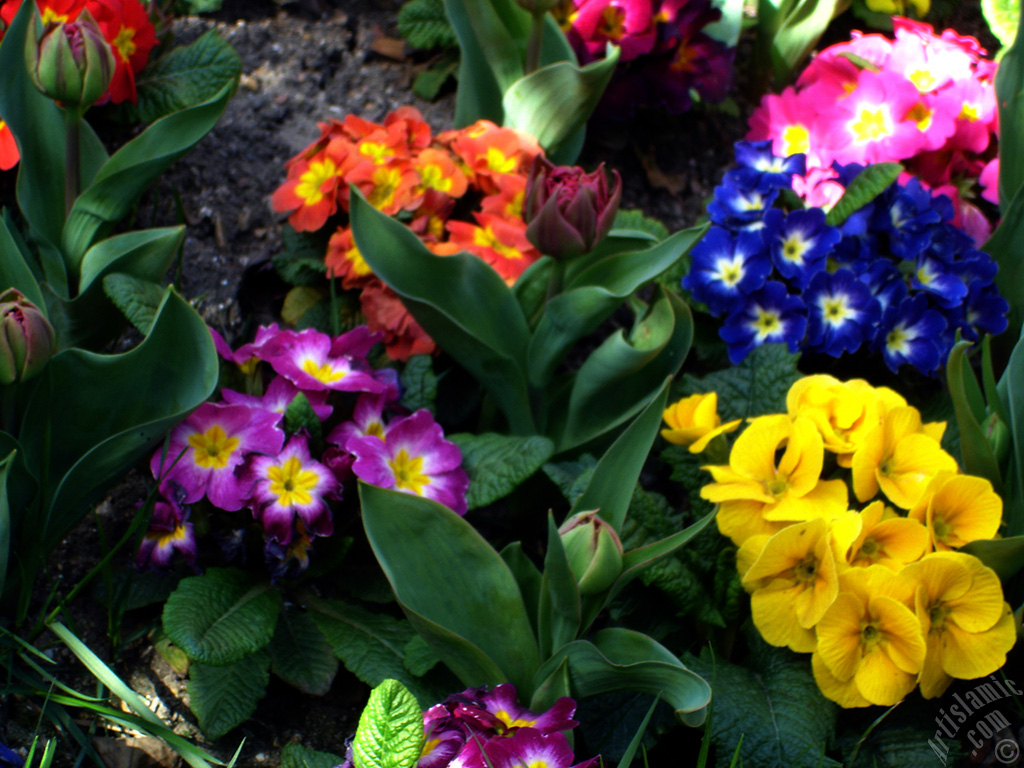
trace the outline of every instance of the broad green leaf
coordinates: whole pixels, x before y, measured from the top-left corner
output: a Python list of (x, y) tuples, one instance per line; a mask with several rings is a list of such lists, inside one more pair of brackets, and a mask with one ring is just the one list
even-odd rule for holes
[(628, 339), (621, 330), (613, 334), (591, 354), (577, 373), (566, 404), (556, 402), (552, 409), (565, 408), (566, 422), (557, 445), (557, 452), (569, 450), (607, 433), (629, 420), (655, 397), (667, 377), (676, 375), (689, 350), (693, 334), (693, 321), (688, 307), (678, 295), (659, 290), (660, 295), (646, 316), (635, 324)]
[[(498, 124), (503, 124), (502, 96), (505, 89), (522, 75), (523, 52), (498, 18), (489, 0), (444, 0), (445, 10), (457, 37), (461, 55), (458, 76), (455, 122), (456, 127), (464, 127), (480, 119), (487, 119)], [(490, 63), (493, 59), (499, 68), (497, 74)]]
[(530, 618), (533, 629), (536, 637), (540, 596), (542, 585), (542, 573), (523, 550), (522, 542), (516, 541), (507, 545), (501, 550), (500, 554), (514, 577), (519, 588), (527, 614)]
[(1000, 267), (994, 279), (1000, 294), (1009, 302), (1010, 309), (1008, 316), (1009, 325), (1007, 333), (1012, 336), (1018, 333), (1024, 322), (1024, 259), (1020, 258), (1021, 245), (1024, 241), (1024, 187), (1020, 187), (1011, 198), (1001, 198), (1002, 221), (984, 245), (983, 250), (991, 255)]
[(103, 166), (89, 185), (76, 200), (64, 227), (61, 239), (62, 249), (72, 273), (77, 271), (87, 250), (115, 224), (127, 215), (143, 193), (162, 173), (200, 141), (216, 124), (233, 92), (233, 83), (225, 86), (211, 99), (162, 118), (151, 125), (140, 135), (119, 149)]
[(414, 696), (398, 681), (389, 679), (384, 681), (372, 690), (368, 702), (361, 715), (352, 745), (354, 768), (412, 768), (419, 759), (424, 739), (423, 714)]
[(344, 762), (344, 758), (335, 754), (311, 749), (290, 741), (281, 751), (281, 768), (335, 768)]
[(659, 242), (668, 238), (670, 233), (666, 226), (659, 220), (645, 215), (642, 209), (624, 209), (620, 208), (615, 217), (612, 229), (609, 233), (610, 237), (622, 236), (626, 233), (634, 237), (639, 236), (647, 238), (655, 242)]
[(281, 606), (281, 593), (264, 582), (255, 582), (250, 575), (240, 570), (225, 568), (210, 568), (205, 574), (184, 579), (168, 599), (163, 609), (163, 627), (169, 638), (194, 660), (206, 665), (218, 666), (231, 664), (267, 646), (273, 636)]
[(398, 13), (397, 24), (399, 33), (412, 47), (427, 50), (439, 48), (452, 48), (458, 46), (458, 39), (445, 13), (444, 0), (411, 0), (402, 5)]
[[(999, 154), (999, 175), (998, 192), (1004, 222), (1010, 217), (1013, 207), (1012, 202), (1024, 189), (1024, 36), (1018, 26), (1013, 44), (1004, 51), (995, 78), (995, 90), (1000, 130), (1000, 137), (1005, 137), (1005, 141), (1000, 141)], [(1018, 220), (1016, 228), (1021, 226)], [(1020, 240), (1016, 240), (1018, 249)]]
[(972, 346), (970, 342), (960, 341), (950, 351), (947, 362), (947, 380), (950, 394), (954, 407), (960, 435), (960, 448), (963, 461), (963, 468), (966, 473), (983, 477), (991, 482), (1002, 496), (1002, 480), (999, 464), (985, 435), (981, 422), (985, 416), (983, 396), (965, 352)]
[(469, 476), (470, 482), (467, 498), (468, 508), (473, 509), (487, 505), (507, 496), (519, 485), (534, 474), (552, 455), (555, 446), (550, 440), (541, 436), (520, 437), (488, 433), (480, 435), (466, 433), (451, 435), (447, 438), (458, 446), (462, 454), (462, 466)]
[[(597, 632), (591, 641), (577, 640), (558, 650), (539, 670), (536, 677), (537, 682), (545, 679), (567, 660), (573, 694), (579, 698), (620, 690), (636, 691), (658, 695), (672, 706), (678, 717), (691, 725), (700, 725), (711, 698), (711, 688), (698, 673), (688, 668), (671, 652), (648, 636), (623, 628), (609, 628)], [(554, 703), (535, 699), (531, 703), (531, 709), (543, 709)]]
[(582, 67), (568, 61), (550, 64), (510, 84), (503, 94), (504, 125), (521, 130), (536, 137), (541, 146), (549, 153), (557, 153), (586, 122), (598, 103), (613, 74), (621, 49), (615, 45), (608, 56)]
[(308, 694), (324, 696), (330, 688), (338, 668), (338, 661), (326, 639), (309, 613), (294, 605), (286, 604), (280, 612), (274, 634), (268, 647), (272, 662), (272, 671), (291, 685)]
[(192, 711), (196, 714), (200, 727), (208, 738), (216, 740), (247, 720), (255, 712), (257, 704), (264, 697), (269, 679), (270, 655), (264, 650), (243, 657), (233, 663), (222, 666), (213, 666), (200, 663), (192, 663), (187, 687)]
[(529, 332), (525, 318), (512, 292), (493, 269), (477, 257), (467, 253), (439, 257), (429, 252), (413, 232), (396, 220), (376, 210), (353, 187), (350, 212), (354, 237), (359, 250), (376, 275), (400, 296), (406, 308), (433, 339), (475, 377), (494, 398), (507, 418), (512, 432), (518, 434), (535, 434), (525, 373), (525, 361)]
[(12, 451), (0, 462), (0, 595), (2, 595), (8, 571), (12, 526), (11, 512), (7, 487), (8, 477), (16, 456), (16, 452)]
[(1024, 534), (1024, 333), (1014, 348), (1002, 377), (997, 385), (1003, 410), (1011, 416), (1009, 426), (1013, 448), (1013, 453), (1004, 480), (1006, 487), (1006, 495), (1004, 499), (1004, 521), (1007, 525), (1006, 536), (1015, 536)]
[(810, 54), (833, 18), (850, 6), (850, 0), (795, 0), (788, 8), (772, 42), (771, 57), (776, 85), (780, 86), (790, 80), (794, 71)]
[(745, 0), (715, 0), (713, 5), (721, 11), (722, 16), (718, 21), (705, 25), (702, 31), (711, 37), (722, 42), (727, 46), (733, 48), (737, 46), (743, 24)]
[(993, 569), (1004, 583), (1016, 574), (1024, 565), (1024, 535), (1016, 535), (1007, 538), (975, 540), (968, 543), (959, 550), (976, 556), (987, 566)]
[(795, 654), (787, 649), (768, 646), (752, 631), (752, 641), (747, 668), (715, 658), (707, 651), (702, 651), (700, 658), (688, 658), (689, 664), (711, 682), (715, 695), (714, 716), (711, 737), (720, 754), (732, 754), (742, 738), (740, 753), (743, 764), (763, 768), (789, 768), (796, 765), (829, 767), (839, 765), (824, 755), (834, 732), (837, 707), (823, 696), (813, 679), (809, 656)]
[(547, 658), (557, 649), (574, 640), (581, 629), (582, 611), (581, 595), (575, 578), (572, 572), (552, 514), (548, 514), (548, 541), (541, 581), (537, 636), (540, 641), (541, 658)]
[(138, 279), (122, 273), (113, 273), (107, 275), (103, 280), (104, 291), (113, 303), (141, 334), (147, 334), (151, 330), (164, 296), (164, 289), (156, 283)]
[(37, 280), (14, 235), (8, 227), (7, 217), (3, 215), (0, 219), (0, 291), (9, 287), (17, 288), (30, 301), (42, 309), (46, 308), (46, 302)]
[(829, 226), (840, 227), (855, 212), (869, 203), (895, 182), (904, 169), (902, 165), (894, 163), (877, 163), (869, 165), (850, 182), (841, 198), (826, 215), (826, 222)]
[(636, 484), (662, 421), (662, 415), (668, 395), (669, 383), (665, 380), (660, 390), (640, 414), (622, 433), (599, 460), (583, 493), (573, 503), (569, 516), (587, 510), (598, 510), (602, 519), (618, 531), (622, 528)]
[(800, 376), (797, 367), (798, 355), (789, 352), (784, 344), (768, 344), (756, 348), (737, 366), (733, 366), (698, 379), (688, 375), (683, 378), (680, 395), (686, 396), (697, 393), (717, 392), (720, 416), (725, 421), (782, 412), (786, 410), (785, 402), (788, 389)]
[(415, 676), (422, 677), (439, 663), (440, 659), (421, 635), (416, 634), (405, 644), (403, 663), (406, 669)]
[[(451, 642), (450, 634), (475, 647), (501, 671), (503, 678), (526, 691), (539, 663), (537, 644), (515, 578), (498, 553), (463, 519), (446, 507), (428, 499), (359, 483), (363, 520), (368, 539), (401, 605), (413, 620), (414, 614), (444, 629), (446, 633), (426, 637), (443, 661), (458, 673), (461, 660), (452, 658), (463, 650)], [(495, 684), (503, 680), (481, 679), (465, 682), (470, 685)], [(424, 624), (416, 624), (424, 635)]]
[(1003, 46), (1010, 46), (1015, 40), (1021, 7), (1020, 0), (981, 0), (981, 10), (990, 30)]
[(241, 60), (234, 48), (220, 37), (216, 30), (211, 29), (190, 44), (176, 46), (147, 65), (136, 79), (138, 102), (126, 110), (131, 122), (150, 123), (169, 114), (212, 99), (225, 87), (233, 87), (241, 73)]
[(400, 378), (403, 394), (401, 402), (402, 406), (412, 411), (425, 408), (433, 413), (435, 409), (435, 403), (438, 387), (438, 379), (433, 370), (433, 358), (429, 355), (417, 355), (410, 358), (403, 369)]

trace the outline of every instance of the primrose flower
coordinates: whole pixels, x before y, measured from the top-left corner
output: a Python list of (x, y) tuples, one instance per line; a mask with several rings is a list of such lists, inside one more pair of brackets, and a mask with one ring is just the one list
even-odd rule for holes
[(313, 536), (329, 536), (333, 530), (332, 518), (325, 499), (336, 497), (340, 489), (337, 479), (328, 468), (310, 457), (307, 438), (299, 433), (292, 437), (284, 448), (275, 456), (262, 455), (254, 457), (248, 471), (252, 489), (252, 502), (255, 517), (261, 521), (268, 536), (283, 544), (291, 543), (293, 533), (293, 523), (297, 516)]
[[(739, 546), (748, 537), (757, 534), (772, 534), (788, 523), (821, 517), (832, 519), (846, 512), (847, 492), (845, 483), (840, 480), (821, 480), (824, 454), (822, 439), (811, 421), (805, 418), (791, 419), (784, 414), (754, 418), (733, 444), (729, 465), (705, 466), (716, 481), (702, 487), (700, 494), (702, 498), (720, 505), (716, 518), (720, 531)], [(780, 459), (775, 459), (778, 450), (784, 450)]]
[(284, 433), (276, 426), (281, 417), (275, 413), (242, 405), (221, 404), (206, 402), (201, 405), (170, 433), (166, 452), (162, 448), (155, 453), (150, 464), (154, 477), (177, 482), (184, 490), (183, 504), (196, 502), (205, 496), (217, 507), (227, 512), (241, 509), (249, 497), (250, 485), (237, 474), (249, 453), (277, 454), (284, 441)]
[(866, 284), (859, 280), (850, 270), (840, 269), (833, 273), (821, 271), (813, 277), (804, 294), (804, 300), (808, 308), (807, 345), (809, 350), (823, 352), (833, 357), (839, 357), (845, 352), (853, 352), (873, 336), (874, 326), (881, 314), (879, 303)]
[(772, 269), (770, 261), (763, 253), (762, 241), (760, 233), (740, 232), (734, 237), (727, 229), (713, 225), (693, 249), (690, 271), (682, 280), (682, 286), (693, 293), (695, 300), (706, 303), (713, 314), (725, 314), (738, 309), (743, 305), (746, 296), (764, 285)]
[(536, 714), (519, 705), (515, 686), (509, 683), (502, 683), (492, 689), (470, 689), (466, 702), (457, 704), (453, 711), (455, 718), (470, 725), (476, 730), (483, 731), (488, 730), (501, 735), (507, 735), (523, 728), (533, 729), (543, 736), (575, 728), (579, 723), (573, 719), (576, 707), (575, 701), (568, 697), (560, 697), (548, 711)]
[(735, 431), (741, 422), (738, 418), (723, 425), (717, 411), (717, 392), (703, 393), (698, 393), (682, 399), (671, 405), (663, 411), (663, 419), (669, 428), (661, 430), (662, 437), (672, 444), (689, 446), (689, 453), (701, 453), (716, 436)]
[(768, 140), (753, 142), (743, 141), (735, 143), (735, 157), (739, 166), (734, 172), (734, 176), (744, 188), (765, 192), (772, 189), (790, 189), (794, 175), (803, 175), (806, 170), (805, 155), (801, 153), (792, 153), (788, 155), (775, 155), (772, 151), (772, 142)]
[(952, 678), (973, 679), (991, 674), (1006, 663), (1006, 655), (1017, 639), (1012, 610), (1003, 597), (1002, 586), (996, 573), (971, 555), (957, 552), (935, 552), (904, 568), (903, 574), (916, 581), (915, 609), (927, 642), (927, 653), (920, 679), (921, 694), (927, 699), (942, 695)]
[(239, 404), (276, 413), (282, 417), (297, 395), (301, 394), (305, 396), (317, 417), (322, 421), (328, 419), (334, 408), (326, 403), (328, 392), (324, 390), (320, 391), (302, 391), (284, 376), (277, 376), (271, 381), (262, 397), (244, 394), (226, 388), (221, 390), (223, 401), (229, 404)]
[(939, 312), (929, 307), (925, 295), (917, 294), (902, 301), (897, 305), (890, 306), (883, 316), (873, 346), (880, 348), (886, 365), (895, 373), (903, 363), (908, 363), (925, 373), (936, 371), (943, 359), (941, 339), (947, 328), (947, 322)]
[(0, 117), (0, 171), (9, 170), (19, 163), (20, 155), (17, 144), (8, 124)]
[(371, 484), (429, 498), (447, 506), (458, 514), (465, 514), (467, 507), (465, 495), (470, 481), (461, 466), (462, 456), (457, 446), (444, 439), (442, 430), (428, 410), (420, 409), (410, 416), (391, 422), (384, 440), (374, 435), (349, 439), (345, 447), (357, 457), (352, 468), (357, 477)]
[(289, 167), (287, 181), (271, 195), (271, 202), (275, 211), (289, 213), (289, 223), (297, 232), (319, 230), (338, 209), (338, 196), (344, 164), (349, 152), (349, 143), (335, 138), (323, 150), (311, 158), (298, 161)]
[(786, 278), (796, 287), (804, 289), (816, 274), (824, 269), (826, 256), (841, 239), (841, 233), (836, 228), (825, 225), (825, 212), (819, 208), (792, 211), (788, 215), (774, 208), (764, 213), (765, 234), (773, 262), (780, 275)]
[(915, 505), (909, 511), (909, 517), (925, 525), (930, 536), (932, 545), (936, 551), (947, 551), (957, 549), (974, 540), (995, 538), (1002, 520), (1003, 505), (1001, 497), (995, 492), (990, 481), (984, 478), (947, 472), (940, 472), (934, 476)]
[(816, 626), (817, 645), (812, 658), (812, 668), (819, 687), (826, 696), (844, 707), (876, 705), (891, 706), (912, 691), (925, 661), (926, 648), (919, 621), (912, 608), (915, 588), (914, 582), (880, 566), (847, 570), (839, 578), (839, 592)]
[(778, 189), (772, 189), (766, 192), (749, 189), (742, 185), (736, 175), (736, 171), (727, 171), (723, 179), (723, 184), (715, 187), (713, 200), (707, 207), (712, 223), (732, 229), (759, 229), (763, 226), (762, 219), (765, 213), (772, 205), (778, 195)]
[(370, 333), (363, 325), (332, 341), (326, 334), (311, 328), (298, 332), (284, 332), (267, 357), (274, 370), (303, 390), (336, 390), (352, 392), (380, 392), (385, 388), (373, 375), (365, 361), (365, 354), (380, 337)]
[(155, 30), (146, 6), (139, 0), (98, 0), (90, 5), (94, 9), (97, 23), (113, 49), (116, 64), (109, 89), (112, 104), (125, 101), (137, 102), (136, 76), (148, 62), (151, 51), (158, 43)]
[(168, 567), (175, 550), (179, 551), (190, 566), (196, 565), (197, 547), (193, 524), (188, 521), (189, 513), (178, 500), (183, 494), (184, 489), (172, 481), (165, 485), (171, 491), (169, 499), (155, 502), (148, 528), (139, 547), (136, 559), (136, 566), (140, 568), (149, 563), (158, 568)]
[(785, 285), (776, 281), (768, 281), (761, 289), (747, 297), (746, 304), (727, 318), (720, 330), (720, 337), (727, 342), (730, 361), (738, 365), (755, 347), (770, 343), (785, 343), (791, 352), (796, 352), (805, 332), (807, 321), (805, 304), (800, 297), (788, 294)]
[(929, 550), (930, 543), (928, 530), (918, 520), (899, 516), (881, 501), (874, 501), (858, 513), (852, 513), (836, 522), (837, 527), (853, 525), (857, 531), (856, 537), (844, 554), (847, 562), (854, 567), (861, 568), (877, 565), (883, 566), (892, 571), (898, 571), (905, 565), (918, 560)]

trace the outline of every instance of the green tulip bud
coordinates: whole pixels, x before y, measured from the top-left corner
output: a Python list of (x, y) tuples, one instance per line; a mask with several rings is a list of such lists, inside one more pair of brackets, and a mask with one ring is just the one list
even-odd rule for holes
[(610, 588), (621, 573), (623, 550), (621, 542), (614, 528), (599, 517), (596, 511), (578, 513), (565, 521), (558, 531), (573, 574), (576, 579), (581, 594), (586, 595), (599, 593)]
[(54, 351), (55, 341), (53, 328), (38, 307), (28, 300), (17, 289), (9, 288), (0, 295), (0, 383), (5, 384), (28, 380), (38, 374), (46, 365)]
[(77, 110), (80, 114), (104, 95), (114, 74), (116, 63), (112, 50), (89, 11), (84, 9), (74, 22), (49, 22), (45, 26), (36, 18), (36, 35), (28, 37), (26, 51), (26, 63), (34, 84), (47, 96), (70, 110)]
[(1001, 464), (1008, 454), (1011, 447), (1011, 437), (1008, 427), (999, 417), (998, 412), (991, 412), (982, 424), (982, 428), (996, 460)]

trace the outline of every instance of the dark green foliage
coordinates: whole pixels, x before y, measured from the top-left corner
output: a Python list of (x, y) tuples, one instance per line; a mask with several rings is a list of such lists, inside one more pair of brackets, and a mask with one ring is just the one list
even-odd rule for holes
[(458, 43), (455, 33), (445, 13), (443, 0), (411, 0), (402, 6), (398, 15), (398, 25), (399, 33), (412, 47), (421, 49), (448, 48), (456, 48)]

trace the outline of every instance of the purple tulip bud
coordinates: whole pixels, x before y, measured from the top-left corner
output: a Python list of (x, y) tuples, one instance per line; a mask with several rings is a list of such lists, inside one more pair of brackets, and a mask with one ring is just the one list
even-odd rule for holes
[(41, 371), (53, 354), (55, 343), (53, 328), (36, 305), (29, 301), (17, 289), (9, 288), (0, 295), (0, 383), (7, 384), (30, 379)]
[(524, 216), (528, 225), (526, 234), (531, 243), (543, 253), (557, 259), (566, 259), (592, 251), (609, 232), (617, 212), (621, 196), (622, 183), (618, 171), (612, 171), (613, 185), (611, 189), (602, 165), (590, 174), (575, 166), (555, 166), (539, 155), (533, 162), (527, 184), (524, 203)]
[(598, 516), (596, 511), (580, 512), (566, 520), (558, 530), (571, 569), (577, 581), (580, 593), (585, 595), (599, 593), (609, 588), (621, 574), (623, 549), (620, 538), (614, 528)]
[(116, 64), (114, 54), (95, 20), (87, 10), (83, 10), (77, 19), (71, 22), (50, 22), (42, 27), (37, 19), (35, 38), (29, 37), (26, 49), (27, 67), (35, 85), (46, 95), (68, 109), (76, 109), (82, 112), (103, 96), (113, 76)]

